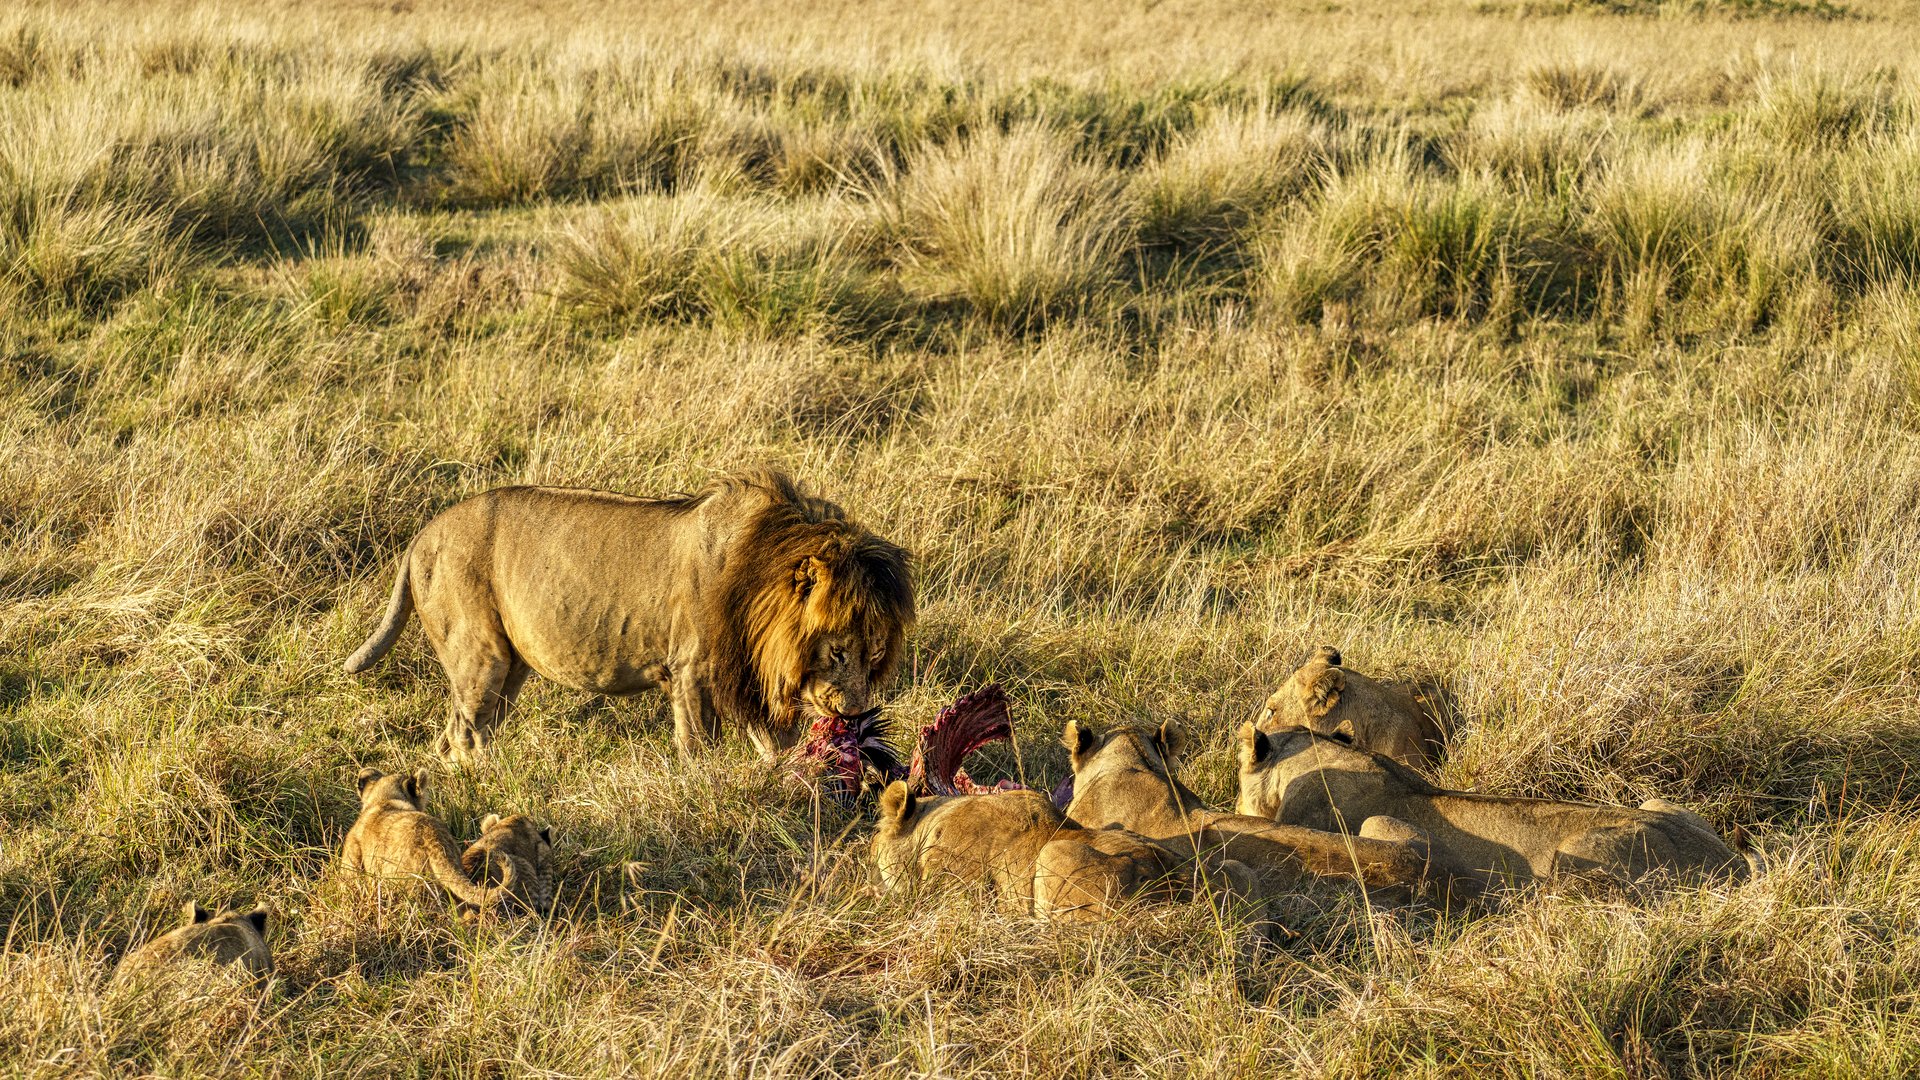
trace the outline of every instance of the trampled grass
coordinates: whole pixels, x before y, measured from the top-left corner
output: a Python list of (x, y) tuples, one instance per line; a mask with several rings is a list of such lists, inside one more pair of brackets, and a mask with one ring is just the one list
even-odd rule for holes
[[(1908, 1076), (1920, 1065), (1920, 780), (1920, 82), (1920, 23), (1892, 3), (1618, 3), (869, 5), (363, 4), (29, 3), (0, 12), (0, 1066), (5, 1074), (294, 1074)], [(1638, 898), (1546, 891), (1479, 918), (1348, 905), (1294, 916), (1295, 941), (1262, 953), (1205, 909), (1144, 911), (1093, 930), (1044, 926), (965, 895), (911, 901), (868, 891), (857, 856), (865, 825), (733, 742), (695, 763), (676, 761), (659, 697), (599, 704), (535, 680), (485, 768), (436, 772), (430, 804), (464, 836), (487, 811), (528, 810), (555, 825), (562, 899), (543, 927), (470, 927), (437, 906), (378, 898), (334, 870), (359, 767), (430, 764), (445, 686), (416, 628), (366, 677), (338, 671), (378, 616), (395, 554), (436, 509), (500, 483), (549, 482), (662, 493), (761, 460), (782, 465), (915, 554), (924, 614), (891, 709), (908, 727), (986, 679), (1008, 685), (1019, 739), (977, 771), (1058, 780), (1064, 722), (1181, 719), (1194, 734), (1193, 786), (1231, 801), (1230, 733), (1307, 648), (1331, 641), (1362, 671), (1438, 681), (1458, 718), (1444, 780), (1480, 790), (1629, 802), (1662, 795), (1752, 836), (1771, 866), (1754, 884)], [(107, 985), (114, 961), (188, 901), (275, 904), (279, 980), (261, 1002), (228, 988), (180, 998)]]

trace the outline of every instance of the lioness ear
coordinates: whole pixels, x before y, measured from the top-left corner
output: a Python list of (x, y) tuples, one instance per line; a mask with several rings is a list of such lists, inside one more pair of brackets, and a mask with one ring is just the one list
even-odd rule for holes
[(403, 786), (409, 799), (417, 805), (422, 801), (422, 792), (426, 785), (428, 774), (426, 769), (422, 768), (417, 770), (405, 780)]
[(1070, 719), (1063, 730), (1062, 744), (1075, 756), (1088, 752), (1097, 740), (1097, 733), (1092, 728)]
[(1160, 726), (1157, 737), (1164, 756), (1171, 762), (1180, 758), (1185, 746), (1185, 735), (1175, 721), (1167, 721)]
[(1271, 743), (1267, 736), (1254, 724), (1249, 722), (1242, 725), (1239, 732), (1241, 764), (1243, 770), (1249, 769), (1265, 760), (1271, 752)]
[(906, 781), (897, 780), (890, 783), (880, 797), (878, 804), (881, 816), (885, 820), (902, 822), (912, 815), (916, 803), (916, 799)]
[(552, 840), (551, 835), (551, 831), (549, 827), (542, 827), (539, 831), (539, 835), (542, 842), (551, 846)]
[(207, 922), (214, 914), (196, 901), (190, 901), (183, 906), (183, 914), (191, 925)]
[(358, 791), (364, 793), (369, 785), (384, 776), (379, 770), (364, 766), (357, 774), (356, 781)]
[(264, 938), (271, 912), (263, 902), (246, 915), (246, 919), (252, 924), (257, 934)]
[(501, 819), (497, 813), (490, 813), (484, 817), (480, 825), (481, 832), (484, 833), (493, 829), (498, 824)]
[(1342, 665), (1342, 656), (1338, 649), (1329, 645), (1321, 645), (1318, 650), (1318, 658), (1328, 665), (1337, 667)]

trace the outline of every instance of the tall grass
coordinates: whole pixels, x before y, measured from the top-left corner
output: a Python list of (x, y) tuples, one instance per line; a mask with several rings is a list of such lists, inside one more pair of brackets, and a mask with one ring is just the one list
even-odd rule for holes
[[(1897, 5), (1699, 4), (988, 5), (604, 4), (62, 4), (0, 10), (0, 926), (0, 1073), (935, 1075), (1903, 1076), (1914, 1071), (1920, 691), (1915, 588), (1920, 321), (1914, 22)], [(393, 557), (438, 509), (496, 484), (551, 483), (668, 493), (757, 460), (781, 464), (914, 553), (923, 614), (889, 712), (908, 731), (960, 691), (996, 679), (1011, 691), (1018, 744), (985, 753), (976, 773), (1058, 780), (1063, 724), (1179, 720), (1193, 732), (1190, 782), (1215, 802), (1232, 798), (1231, 732), (1307, 648), (1335, 642), (1359, 671), (1433, 682), (1457, 721), (1443, 781), (1484, 791), (1621, 802), (1675, 798), (1758, 843), (1772, 870), (1744, 887), (1636, 897), (1549, 889), (1482, 915), (1290, 904), (1291, 942), (1263, 950), (1204, 908), (1141, 910), (1092, 929), (1036, 924), (975, 895), (878, 897), (858, 858), (870, 810), (845, 811), (736, 743), (680, 762), (658, 696), (600, 703), (534, 679), (488, 764), (453, 773), (427, 755), (447, 699), (418, 631), (364, 679), (338, 672), (385, 602)], [(469, 926), (439, 905), (375, 893), (336, 869), (358, 767), (432, 766), (429, 804), (465, 837), (487, 812), (525, 810), (554, 825), (561, 898), (545, 924)], [(116, 958), (169, 925), (185, 901), (274, 905), (280, 978), (263, 999), (234, 986), (108, 985)]]

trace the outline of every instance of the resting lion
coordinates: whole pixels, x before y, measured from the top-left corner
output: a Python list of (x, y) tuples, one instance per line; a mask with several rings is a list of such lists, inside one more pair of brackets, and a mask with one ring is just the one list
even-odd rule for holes
[(1428, 883), (1428, 860), (1420, 843), (1383, 821), (1355, 836), (1297, 826), (1211, 809), (1175, 776), (1184, 737), (1172, 722), (1156, 728), (1121, 728), (1103, 735), (1087, 725), (1070, 720), (1062, 734), (1074, 769), (1074, 795), (1067, 816), (1092, 828), (1122, 827), (1190, 857), (1212, 852), (1244, 864), (1290, 888), (1310, 886), (1323, 878), (1354, 879), (1368, 888), (1390, 889), (1410, 898)]
[(504, 818), (497, 814), (488, 814), (481, 823), (482, 835), (465, 849), (459, 861), (463, 872), (478, 885), (511, 888), (507, 898), (511, 905), (528, 912), (545, 913), (554, 899), (550, 877), (551, 834), (549, 829), (539, 826), (528, 815), (516, 814)]
[(446, 509), (416, 534), (401, 561), (384, 621), (344, 665), (349, 674), (366, 670), (391, 648), (414, 610), (451, 683), (452, 707), (440, 750), (458, 757), (482, 751), (531, 672), (573, 688), (617, 696), (663, 687), (672, 701), (677, 746), (685, 753), (717, 735), (722, 717), (739, 724), (767, 756), (795, 742), (803, 707), (824, 715), (861, 714), (896, 666), (914, 616), (914, 596), (906, 552), (847, 519), (838, 505), (804, 495), (784, 474), (762, 468), (719, 480), (693, 496), (653, 499), (578, 489), (515, 487), (492, 490)]
[(1536, 799), (1493, 796), (1441, 790), (1383, 754), (1365, 752), (1344, 741), (1299, 727), (1271, 735), (1248, 723), (1240, 731), (1239, 811), (1313, 829), (1339, 830), (1349, 823), (1384, 814), (1409, 824), (1429, 839), (1435, 863), (1490, 884), (1519, 884), (1566, 875), (1584, 875), (1628, 883), (1662, 870), (1687, 883), (1705, 879), (1744, 880), (1750, 873), (1749, 861), (1729, 847), (1703, 819), (1666, 800), (1649, 800), (1638, 809)]
[[(927, 797), (914, 796), (906, 782), (896, 780), (881, 794), (879, 823), (869, 851), (884, 887), (892, 890), (945, 880), (989, 884), (996, 893), (1039, 915), (1062, 921), (1090, 921), (1111, 915), (1119, 903), (1133, 899), (1176, 901), (1192, 898), (1195, 890), (1188, 876), (1192, 862), (1123, 829), (1088, 830), (1065, 818), (1044, 794), (1028, 790)], [(1199, 871), (1208, 893), (1223, 902), (1252, 900), (1257, 884), (1251, 871), (1235, 862), (1216, 860), (1216, 866)]]
[(512, 860), (496, 864), (500, 879), (490, 886), (477, 883), (463, 870), (459, 851), (446, 825), (421, 809), (425, 769), (410, 775), (387, 775), (366, 767), (357, 774), (362, 809), (343, 844), (342, 862), (350, 870), (362, 872), (377, 878), (397, 878), (437, 884), (468, 910), (494, 912), (526, 889)]
[(1423, 772), (1436, 762), (1444, 743), (1440, 724), (1398, 685), (1383, 683), (1343, 667), (1340, 652), (1331, 646), (1322, 646), (1267, 699), (1258, 727), (1270, 732), (1301, 726), (1326, 735), (1345, 734), (1358, 746), (1385, 755)]
[(124, 958), (115, 974), (116, 981), (140, 971), (153, 969), (191, 958), (207, 958), (215, 967), (238, 963), (257, 980), (265, 980), (274, 970), (274, 961), (265, 937), (271, 911), (263, 904), (245, 914), (229, 908), (215, 915), (194, 901), (183, 906), (186, 924), (150, 941)]

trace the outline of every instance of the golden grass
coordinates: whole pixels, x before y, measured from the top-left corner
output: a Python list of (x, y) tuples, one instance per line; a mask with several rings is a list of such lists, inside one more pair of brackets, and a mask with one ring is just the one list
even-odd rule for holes
[[(1903, 1076), (1920, 1067), (1920, 821), (1911, 808), (1920, 748), (1920, 391), (1917, 26), (1899, 5), (1759, 3), (1217, 5), (633, 4), (29, 3), (0, 12), (0, 923), (0, 1073), (925, 1075)], [(1630, 802), (1660, 794), (1752, 833), (1773, 869), (1749, 886), (1639, 898), (1545, 892), (1478, 919), (1347, 906), (1292, 915), (1297, 941), (1262, 952), (1204, 910), (1145, 911), (1092, 930), (1042, 926), (969, 897), (875, 897), (856, 859), (865, 816), (836, 810), (735, 743), (690, 767), (675, 761), (658, 697), (598, 707), (536, 680), (486, 768), (436, 775), (431, 804), (465, 836), (486, 811), (528, 810), (556, 825), (562, 898), (546, 926), (469, 928), (438, 906), (380, 900), (333, 871), (358, 766), (425, 763), (446, 695), (417, 631), (368, 678), (337, 671), (384, 603), (392, 557), (435, 509), (498, 483), (550, 482), (665, 492), (756, 460), (782, 464), (916, 554), (924, 613), (892, 711), (910, 726), (985, 679), (1009, 685), (1019, 739), (976, 771), (1057, 780), (1063, 723), (1180, 718), (1195, 735), (1194, 786), (1230, 801), (1230, 733), (1306, 648), (1335, 642), (1362, 671), (1438, 680), (1460, 718), (1445, 780), (1485, 790)], [(280, 978), (268, 995), (107, 987), (112, 961), (192, 900), (274, 903)]]

